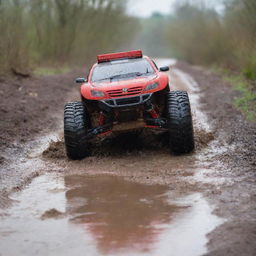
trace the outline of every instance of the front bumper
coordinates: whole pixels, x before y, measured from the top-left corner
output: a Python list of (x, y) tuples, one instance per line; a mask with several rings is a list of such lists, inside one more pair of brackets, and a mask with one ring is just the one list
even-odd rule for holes
[(144, 94), (137, 96), (122, 98), (116, 98), (99, 101), (102, 103), (107, 106), (112, 108), (129, 107), (142, 104), (149, 100), (151, 98), (152, 94), (153, 93), (149, 94)]

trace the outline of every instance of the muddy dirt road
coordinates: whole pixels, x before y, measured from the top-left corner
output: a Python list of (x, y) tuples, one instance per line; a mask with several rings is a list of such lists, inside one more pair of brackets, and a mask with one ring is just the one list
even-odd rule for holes
[[(33, 134), (20, 146), (7, 146), (14, 143), (10, 138), (3, 149), (0, 177), (1, 177), (0, 256), (25, 255), (154, 255), (163, 256), (170, 255), (256, 255), (256, 222), (255, 149), (255, 124), (249, 123), (233, 108), (231, 103), (235, 95), (230, 86), (224, 83), (221, 78), (203, 69), (167, 59), (157, 59), (159, 66), (167, 64), (172, 66), (170, 73), (171, 89), (188, 90), (191, 101), (195, 131), (196, 153), (183, 156), (173, 156), (169, 154), (164, 133), (146, 131), (138, 135), (131, 134), (115, 137), (96, 139), (92, 156), (81, 161), (70, 161), (66, 159), (62, 136), (62, 105), (56, 101), (56, 110), (45, 114), (44, 120), (52, 120), (51, 125), (47, 125), (37, 137)], [(65, 98), (78, 99), (77, 88), (66, 90)], [(54, 78), (57, 88), (61, 78)], [(65, 79), (71, 83), (69, 74)]]

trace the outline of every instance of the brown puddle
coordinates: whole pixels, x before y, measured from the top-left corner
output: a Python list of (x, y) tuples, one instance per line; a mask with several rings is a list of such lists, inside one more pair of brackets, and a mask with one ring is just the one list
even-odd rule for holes
[[(66, 194), (69, 215), (73, 216), (72, 221), (86, 226), (86, 228), (94, 238), (98, 249), (101, 254), (113, 254), (120, 251), (128, 251), (134, 249), (143, 252), (149, 252), (154, 247), (154, 243), (158, 241), (158, 237), (163, 228), (160, 226), (170, 223), (173, 217), (178, 211), (184, 207), (168, 203), (168, 187), (161, 185), (150, 186), (131, 182), (115, 176), (89, 177), (83, 176), (67, 176), (65, 179), (65, 184), (69, 190)], [(78, 202), (77, 198), (83, 198)]]
[(193, 193), (188, 196), (176, 198), (169, 191), (169, 187), (165, 185), (147, 185), (128, 181), (121, 177), (106, 175), (89, 176), (85, 175), (70, 175), (63, 178), (52, 174), (37, 177), (26, 189), (19, 193), (14, 194), (12, 198), (18, 202), (7, 211), (7, 215), (1, 216), (0, 248), (0, 255), (17, 255), (17, 251), (22, 255), (152, 255), (200, 255), (206, 252), (207, 239), (206, 234), (223, 222), (219, 218), (212, 214), (212, 209), (200, 193)]

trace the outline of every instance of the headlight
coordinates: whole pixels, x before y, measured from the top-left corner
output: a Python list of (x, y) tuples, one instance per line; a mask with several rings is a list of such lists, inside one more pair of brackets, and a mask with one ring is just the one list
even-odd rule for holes
[(146, 86), (145, 90), (152, 90), (157, 88), (158, 87), (158, 83), (153, 83), (155, 84), (150, 84)]
[(104, 97), (105, 96), (104, 92), (101, 91), (91, 90), (91, 95), (94, 97)]

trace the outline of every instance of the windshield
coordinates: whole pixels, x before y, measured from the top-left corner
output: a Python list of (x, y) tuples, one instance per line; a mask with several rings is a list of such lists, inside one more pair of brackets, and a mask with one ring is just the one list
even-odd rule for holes
[(101, 63), (96, 66), (93, 71), (92, 78), (92, 82), (104, 81), (105, 80), (111, 81), (122, 80), (132, 79), (132, 78), (140, 76), (145, 76), (150, 75), (154, 73), (154, 70), (148, 60), (144, 59), (126, 59), (124, 60), (117, 60), (105, 63)]

